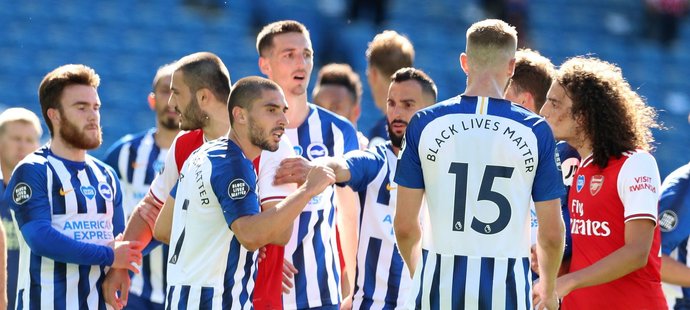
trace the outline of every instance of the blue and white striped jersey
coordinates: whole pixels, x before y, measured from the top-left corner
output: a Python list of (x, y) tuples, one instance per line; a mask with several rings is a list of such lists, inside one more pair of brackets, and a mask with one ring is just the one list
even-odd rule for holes
[[(335, 235), (335, 224), (334, 189), (332, 185), (312, 199), (294, 223), (292, 236), (285, 248), (285, 258), (299, 270), (294, 279), (295, 288), (283, 296), (284, 309), (299, 309), (340, 304), (340, 281), (339, 258)], [(347, 120), (329, 111), (309, 103), (310, 112), (306, 120), (298, 128), (286, 129), (286, 133), (292, 143), (297, 155), (302, 156), (310, 160), (324, 156), (341, 156), (350, 151), (358, 149), (358, 141), (355, 129)]]
[[(163, 167), (168, 149), (161, 149), (155, 142), (155, 134), (157, 129), (155, 127), (138, 134), (125, 136), (112, 145), (106, 155), (105, 163), (114, 168), (118, 175), (123, 189), (123, 207), (126, 219), (132, 214), (134, 208), (149, 190), (150, 185), (155, 176), (159, 174)], [(153, 249), (143, 258), (139, 273), (133, 275), (130, 288), (130, 294), (136, 295), (155, 303), (164, 304), (166, 287), (165, 278), (166, 261), (168, 248), (166, 245), (158, 246), (159, 243), (154, 240)]]
[(122, 209), (122, 196), (119, 182), (111, 168), (87, 154), (85, 162), (75, 162), (58, 157), (52, 153), (48, 146), (44, 146), (21, 161), (15, 170), (3, 199), (8, 200), (19, 229), (20, 254), (17, 303), (17, 309), (105, 309), (106, 305), (100, 289), (106, 266), (112, 265), (114, 258), (113, 250), (108, 245), (124, 228), (124, 215)]
[(393, 151), (391, 144), (387, 142), (366, 151), (355, 151), (347, 153), (345, 157), (351, 176), (350, 180), (347, 184), (360, 194), (360, 214), (359, 241), (357, 255), (357, 269), (353, 301), (353, 309), (396, 309), (399, 305), (403, 305), (409, 294), (412, 281), (409, 273), (398, 250), (393, 229), (393, 218), (395, 214), (397, 195), (397, 185), (393, 180), (397, 164), (397, 158)]
[(547, 123), (535, 114), (506, 100), (482, 97), (457, 96), (420, 111), (413, 117), (408, 125), (394, 180), (401, 186), (425, 190), (430, 226), (424, 228), (430, 239), (422, 242), (422, 260), (415, 271), (413, 293), (405, 308), (440, 309), (531, 309), (529, 260), (530, 238), (530, 198), (537, 202), (560, 198), (564, 192), (554, 138)]
[[(681, 263), (687, 266), (690, 264), (690, 243), (688, 242), (690, 238), (690, 215), (690, 164), (687, 164), (673, 171), (664, 181), (661, 188), (661, 194), (659, 204), (659, 219), (658, 221), (661, 232), (661, 239), (662, 253), (667, 255)], [(687, 307), (690, 303), (690, 287), (681, 287), (673, 285), (663, 284), (671, 310), (677, 302)], [(672, 296), (675, 298), (668, 298)]]
[(168, 288), (167, 305), (168, 309), (250, 309), (256, 268), (256, 253), (247, 251), (240, 243), (230, 228), (233, 221), (242, 216), (258, 214), (260, 210), (259, 200), (256, 190), (257, 178), (252, 162), (244, 156), (239, 146), (226, 138), (221, 138), (206, 143), (192, 153), (183, 165), (178, 183), (173, 188), (170, 194), (175, 197), (168, 265)]

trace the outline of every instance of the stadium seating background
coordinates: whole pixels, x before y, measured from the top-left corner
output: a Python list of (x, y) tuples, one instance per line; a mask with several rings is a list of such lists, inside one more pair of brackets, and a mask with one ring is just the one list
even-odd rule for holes
[[(154, 116), (145, 102), (156, 67), (193, 52), (206, 50), (218, 54), (229, 67), (233, 81), (248, 75), (259, 75), (254, 40), (260, 26), (267, 22), (287, 18), (299, 20), (310, 28), (315, 50), (315, 66), (310, 87), (314, 83), (317, 71), (324, 61), (319, 55), (325, 45), (335, 49), (333, 60), (349, 62), (361, 75), (365, 86), (363, 114), (359, 122), (359, 129), (366, 132), (381, 115), (373, 106), (364, 75), (366, 65), (364, 54), (368, 41), (382, 29), (393, 29), (408, 36), (416, 47), (416, 67), (424, 69), (438, 83), (440, 100), (456, 95), (464, 89), (465, 77), (458, 65), (458, 55), (464, 48), (466, 27), (482, 17), (476, 1), (439, 0), (425, 1), (403, 0), (389, 1), (388, 21), (379, 29), (362, 20), (348, 23), (321, 14), (318, 8), (326, 0), (227, 0), (214, 12), (195, 9), (176, 1), (156, 0), (80, 1), (0, 1), (0, 21), (5, 28), (0, 34), (0, 107), (23, 106), (41, 114), (36, 90), (43, 76), (57, 66), (68, 63), (82, 63), (93, 67), (101, 76), (102, 123), (104, 134), (104, 145), (91, 153), (99, 158), (111, 144), (124, 134), (141, 131), (154, 125)], [(533, 46), (558, 65), (568, 57), (590, 53), (621, 66), (631, 85), (647, 98), (649, 103), (660, 110), (660, 118), (669, 129), (654, 132), (658, 142), (656, 154), (663, 177), (690, 159), (687, 91), (690, 85), (690, 26), (683, 21), (678, 42), (671, 50), (664, 50), (653, 42), (642, 40), (638, 34), (644, 18), (642, 1), (616, 0), (531, 0), (528, 7)], [(621, 18), (628, 22), (629, 31), (612, 32), (611, 22)]]

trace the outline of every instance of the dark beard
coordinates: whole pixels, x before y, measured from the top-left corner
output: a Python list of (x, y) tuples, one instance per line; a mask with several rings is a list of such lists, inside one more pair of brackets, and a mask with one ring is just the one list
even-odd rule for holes
[[(71, 121), (65, 121), (60, 128), (59, 132), (61, 137), (69, 144), (79, 149), (90, 150), (97, 148), (101, 145), (102, 141), (102, 132), (100, 126), (97, 139), (95, 141), (88, 138), (84, 132), (79, 130)], [(66, 120), (64, 116), (62, 118)]]
[[(392, 145), (397, 148), (401, 148), (402, 142), (404, 135), (396, 136), (392, 129), (391, 123), (388, 123), (386, 127), (387, 127), (388, 134)], [(403, 123), (406, 125), (408, 123), (397, 120), (392, 121), (394, 122)]]
[(208, 115), (199, 107), (198, 102), (194, 96), (185, 110), (184, 117), (187, 123), (183, 124), (180, 120), (179, 128), (183, 130), (194, 130), (202, 128), (205, 124), (208, 119)]
[[(249, 123), (250, 124), (249, 129), (250, 139), (251, 143), (263, 150), (267, 150), (273, 152), (278, 149), (278, 143), (274, 146), (270, 144), (270, 143), (266, 137), (262, 132), (261, 129), (254, 125), (254, 120), (250, 118)], [(276, 127), (271, 130), (271, 132), (276, 130), (280, 130), (283, 128)]]
[(179, 129), (179, 122), (172, 118), (166, 117), (162, 117), (164, 118), (159, 118), (159, 125), (164, 128), (167, 129), (171, 130), (175, 130)]

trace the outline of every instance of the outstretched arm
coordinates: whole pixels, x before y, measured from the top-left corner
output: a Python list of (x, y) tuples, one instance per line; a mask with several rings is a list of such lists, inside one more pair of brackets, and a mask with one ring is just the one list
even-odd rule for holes
[(243, 216), (238, 218), (231, 223), (231, 228), (242, 245), (249, 250), (253, 251), (267, 244), (275, 242), (281, 238), (281, 234), (291, 225), (312, 197), (319, 194), (328, 186), (332, 185), (334, 181), (334, 175), (332, 169), (320, 166), (315, 166), (308, 174), (306, 182), (299, 187), (295, 192), (287, 197), (279, 203), (276, 207), (254, 215)]

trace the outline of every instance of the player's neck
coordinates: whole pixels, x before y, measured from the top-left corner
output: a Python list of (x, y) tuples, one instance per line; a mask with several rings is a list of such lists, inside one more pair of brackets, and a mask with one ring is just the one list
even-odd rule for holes
[(484, 75), (468, 76), (468, 80), (466, 89), (463, 95), (470, 96), (478, 96), (496, 98), (503, 99), (505, 87), (508, 83), (504, 79), (500, 79), (493, 75), (489, 74)]
[(77, 148), (71, 145), (64, 140), (58, 136), (54, 136), (50, 143), (50, 149), (53, 154), (61, 158), (77, 162), (84, 162), (86, 155), (86, 150)]
[(214, 140), (226, 135), (230, 128), (230, 124), (228, 111), (226, 106), (223, 106), (223, 109), (217, 109), (208, 114), (209, 120), (203, 127), (204, 137), (208, 140)]
[(228, 139), (232, 141), (239, 146), (246, 158), (252, 161), (261, 154), (261, 149), (253, 144), (250, 140), (247, 132), (243, 129), (239, 129), (231, 128), (228, 134)]
[(162, 149), (169, 149), (174, 139), (177, 135), (179, 133), (179, 129), (172, 130), (159, 125), (154, 136), (154, 139), (157, 146)]
[(309, 114), (309, 107), (307, 103), (307, 96), (306, 92), (301, 95), (297, 96), (289, 95), (286, 94), (286, 99), (288, 103), (288, 109), (286, 115), (289, 122), (286, 128), (298, 128), (307, 118)]
[(1, 167), (0, 165), (0, 170), (2, 173), (3, 180), (2, 178), (2, 180), (4, 185), (7, 185), (10, 179), (12, 173), (14, 169), (14, 167), (10, 167), (10, 165), (4, 164)]
[(579, 141), (565, 141), (569, 144), (574, 148), (575, 148), (582, 159), (586, 158), (588, 156), (593, 153), (593, 150), (592, 143), (587, 139), (584, 139), (584, 138)]

